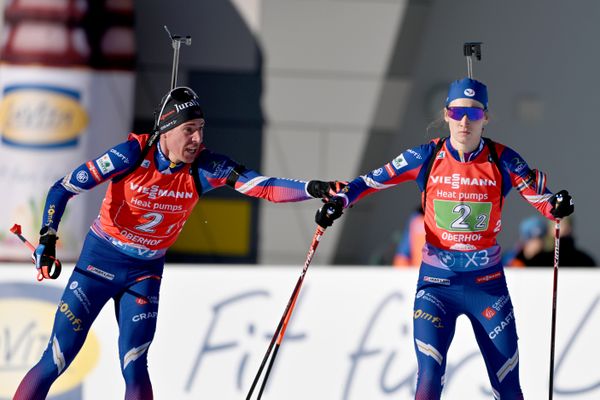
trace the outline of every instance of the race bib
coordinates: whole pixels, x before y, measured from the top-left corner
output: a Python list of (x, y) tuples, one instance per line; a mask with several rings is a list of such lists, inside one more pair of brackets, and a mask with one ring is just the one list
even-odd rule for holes
[(438, 200), (438, 199), (433, 200), (436, 225), (439, 228), (451, 232), (478, 232), (487, 230), (489, 223), (492, 206), (492, 202), (477, 202)]

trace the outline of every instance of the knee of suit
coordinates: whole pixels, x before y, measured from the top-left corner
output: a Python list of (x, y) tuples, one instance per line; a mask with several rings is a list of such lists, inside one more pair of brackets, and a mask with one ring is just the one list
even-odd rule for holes
[(134, 346), (132, 347), (122, 355), (121, 366), (122, 364), (122, 373), (127, 380), (128, 375), (147, 374), (147, 351), (151, 344), (151, 340), (139, 346)]
[(129, 363), (126, 367), (122, 368), (122, 374), (126, 382), (142, 382), (150, 379), (147, 377), (149, 377), (146, 356)]
[(53, 335), (46, 349), (43, 354), (41, 359), (37, 365), (41, 367), (39, 371), (43, 371), (47, 376), (53, 376), (55, 379), (66, 371), (75, 358), (81, 346), (70, 341), (71, 336), (67, 336), (67, 340), (59, 340), (56, 335)]

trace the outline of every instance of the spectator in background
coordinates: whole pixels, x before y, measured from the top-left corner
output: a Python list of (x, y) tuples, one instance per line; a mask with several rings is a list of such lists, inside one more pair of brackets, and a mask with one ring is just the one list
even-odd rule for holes
[[(585, 252), (579, 249), (576, 244), (573, 232), (573, 221), (572, 217), (561, 218), (560, 229), (560, 252), (559, 265), (562, 267), (593, 267), (597, 266), (596, 261), (589, 255)], [(554, 263), (554, 252), (553, 243), (543, 251), (532, 257), (526, 266), (539, 267), (551, 267)], [(550, 221), (550, 232), (554, 233), (554, 222)], [(551, 241), (554, 235), (550, 235)]]
[(417, 267), (421, 265), (423, 247), (425, 243), (425, 237), (424, 216), (422, 208), (419, 206), (409, 217), (402, 236), (396, 248), (393, 261), (393, 267)]
[(546, 241), (548, 233), (548, 225), (545, 219), (537, 215), (533, 215), (523, 220), (519, 226), (519, 239), (514, 249), (504, 256), (505, 266), (518, 267), (530, 266), (533, 260), (541, 253), (545, 251)]

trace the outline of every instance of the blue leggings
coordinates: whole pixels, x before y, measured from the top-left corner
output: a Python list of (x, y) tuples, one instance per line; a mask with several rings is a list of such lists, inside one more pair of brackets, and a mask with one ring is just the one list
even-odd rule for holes
[(119, 353), (122, 372), (126, 385), (125, 400), (152, 400), (153, 394), (147, 368), (147, 352), (154, 336), (157, 321), (158, 301), (164, 259), (147, 261), (135, 259), (120, 253), (109, 244), (91, 233), (87, 237), (79, 259), (66, 287), (58, 306), (49, 343), (39, 362), (26, 374), (15, 393), (14, 400), (44, 400), (52, 384), (69, 366), (83, 345), (90, 327), (104, 305), (113, 297), (115, 304), (116, 317), (119, 327)]
[(413, 319), (415, 346), (418, 363), (418, 376), (415, 400), (433, 400), (440, 399), (443, 386), (448, 350), (454, 335), (457, 317), (463, 314), (468, 317), (472, 325), (478, 345), (483, 356), (495, 399), (508, 400), (523, 400), (523, 395), (519, 384), (517, 335), (513, 308), (506, 284), (502, 266), (498, 265), (476, 271), (458, 272), (434, 267), (426, 264), (422, 264), (415, 298)]

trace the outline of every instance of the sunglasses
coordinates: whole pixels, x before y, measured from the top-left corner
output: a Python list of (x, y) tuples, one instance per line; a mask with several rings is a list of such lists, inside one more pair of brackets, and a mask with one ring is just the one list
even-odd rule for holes
[(474, 107), (446, 107), (447, 114), (450, 118), (458, 121), (462, 120), (465, 114), (470, 121), (477, 121), (482, 119), (485, 114), (485, 110), (480, 108)]
[(161, 102), (161, 106), (159, 112), (155, 111), (155, 126), (158, 126), (159, 122), (162, 120), (164, 111), (167, 104), (172, 99), (179, 103), (191, 101), (198, 98), (198, 97), (194, 91), (188, 87), (182, 87), (177, 87), (171, 90), (168, 94), (164, 96)]
[(170, 91), (169, 95), (168, 96), (179, 102), (183, 102), (192, 100), (198, 97), (194, 91), (188, 87), (177, 87)]

